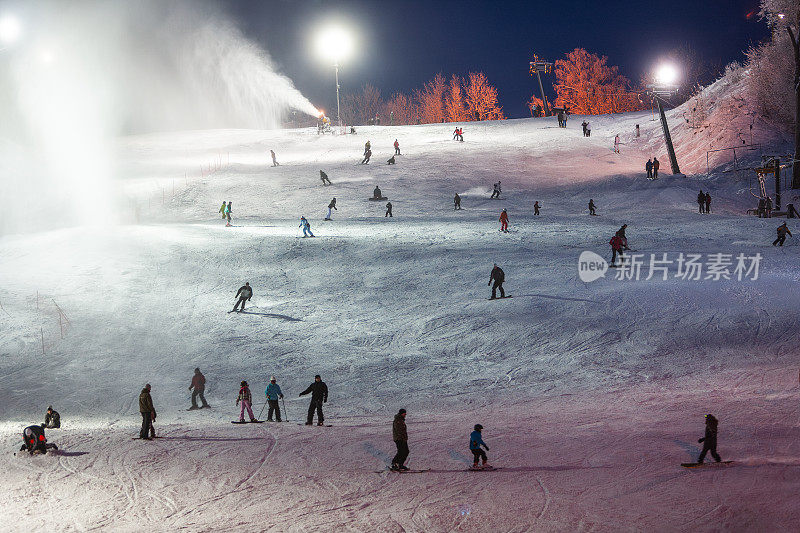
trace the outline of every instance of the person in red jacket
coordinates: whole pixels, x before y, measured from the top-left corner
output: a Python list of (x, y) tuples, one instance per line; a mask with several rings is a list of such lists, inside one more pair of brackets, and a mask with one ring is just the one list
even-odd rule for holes
[(210, 407), (207, 402), (204, 396), (204, 392), (206, 380), (199, 368), (195, 368), (195, 372), (188, 390), (194, 389), (192, 392), (191, 399), (192, 405), (190, 410), (199, 409), (197, 402), (198, 395), (202, 403), (202, 408), (206, 408)]
[(397, 139), (394, 141), (395, 155), (401, 155), (400, 153), (399, 144), (398, 140)]
[(503, 209), (503, 210), (500, 215), (499, 221), (501, 222), (501, 226), (500, 231), (507, 232), (508, 232), (508, 217), (506, 209)]
[(615, 265), (617, 255), (619, 255), (620, 259), (623, 260), (623, 247), (624, 241), (619, 235), (615, 235), (609, 242), (612, 248), (612, 260), (610, 264)]

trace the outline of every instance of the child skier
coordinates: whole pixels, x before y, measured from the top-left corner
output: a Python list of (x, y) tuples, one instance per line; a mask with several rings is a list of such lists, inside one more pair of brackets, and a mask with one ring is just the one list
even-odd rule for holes
[[(475, 469), (484, 468), (491, 468), (487, 461), (487, 455), (481, 448), (482, 445), (488, 452), (489, 448), (482, 439), (482, 434), (481, 434), (483, 427), (481, 424), (476, 424), (473, 431), (470, 436), (469, 448), (474, 457), (472, 468)], [(479, 459), (482, 459), (482, 464), (479, 468)]]
[(499, 220), (501, 222), (501, 226), (500, 231), (505, 232), (509, 232), (508, 227), (508, 217), (506, 209), (504, 208), (500, 215)]
[(244, 415), (246, 409), (251, 422), (257, 422), (252, 412), (251, 405), (252, 399), (248, 384), (246, 381), (242, 381), (239, 393), (236, 402), (237, 407), (241, 402), (240, 416), (239, 423), (245, 423)]
[(718, 420), (711, 414), (707, 414), (705, 417), (705, 436), (699, 439), (697, 443), (703, 443), (704, 445), (700, 455), (697, 461), (698, 464), (703, 464), (707, 452), (710, 452), (715, 461), (720, 463), (721, 459), (716, 450), (717, 442), (717, 438)]
[(327, 215), (324, 220), (328, 221), (332, 220), (331, 216), (332, 214), (332, 210), (338, 210), (336, 207), (336, 198), (334, 197), (329, 204), (328, 207)]
[(301, 221), (300, 225), (297, 227), (302, 227), (303, 229), (303, 238), (310, 236), (310, 237), (314, 237), (314, 235), (311, 231), (310, 223), (307, 220), (304, 216), (301, 216), (300, 222)]

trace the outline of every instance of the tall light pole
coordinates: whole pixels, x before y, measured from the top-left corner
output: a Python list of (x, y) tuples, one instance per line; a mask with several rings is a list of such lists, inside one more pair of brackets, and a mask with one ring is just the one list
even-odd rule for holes
[(535, 72), (538, 82), (538, 83), (542, 97), (544, 117), (549, 115), (549, 110), (541, 78), (541, 72), (550, 73), (553, 65), (553, 63), (539, 60), (537, 55), (533, 54), (534, 61), (530, 62), (529, 72), (532, 77)]
[(648, 86), (657, 104), (660, 116), (662, 128), (669, 156), (672, 174), (677, 175), (681, 174), (674, 149), (667, 121), (662, 104), (662, 97), (670, 95), (677, 91), (678, 87), (675, 83), (678, 77), (675, 68), (669, 65), (663, 65), (657, 72), (655, 78), (656, 83)]
[(346, 58), (352, 52), (353, 41), (349, 33), (339, 27), (330, 27), (318, 33), (317, 44), (318, 52), (324, 57), (333, 61), (333, 65), (335, 72), (337, 111), (337, 121), (340, 127), (342, 126), (340, 111), (340, 94), (339, 71), (341, 60)]

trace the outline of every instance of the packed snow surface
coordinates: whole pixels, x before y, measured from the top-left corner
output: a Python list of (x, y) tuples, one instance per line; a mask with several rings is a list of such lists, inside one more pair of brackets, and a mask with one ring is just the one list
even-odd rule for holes
[[(771, 247), (779, 221), (744, 215), (755, 203), (750, 178), (741, 172), (671, 177), (658, 122), (644, 113), (592, 118), (592, 136), (584, 139), (577, 116), (562, 130), (553, 118), (464, 124), (464, 143), (452, 141), (453, 125), (362, 127), (356, 135), (317, 135), (316, 130), (180, 132), (122, 139), (117, 148), (118, 216), (127, 223), (0, 237), (0, 435), (0, 530), (496, 531), (719, 530), (784, 530), (797, 528), (800, 455), (797, 397), (800, 323), (796, 236), (782, 248)], [(673, 264), (666, 279), (617, 280), (613, 269), (591, 284), (578, 278), (578, 256), (586, 249), (610, 259), (609, 239), (624, 222), (630, 247), (648, 262), (651, 254), (762, 254), (758, 278), (681, 280)], [(271, 374), (285, 391), (288, 423), (235, 426), (238, 383), (249, 380), (257, 415)], [(63, 427), (46, 433), (61, 449), (45, 456), (17, 455), (22, 427), (40, 421), (48, 404), (61, 412)], [(415, 475), (383, 472), (393, 455), (392, 418), (400, 407), (407, 408), (411, 467), (432, 469)], [(718, 452), (733, 465), (691, 470), (679, 466), (696, 458), (706, 412), (720, 419)], [(309, 399), (296, 397), (320, 373), (330, 389), (325, 428), (301, 426)], [(138, 393), (151, 382), (161, 440), (138, 441)], [(480, 422), (495, 472), (469, 472), (468, 433)], [(212, 409), (187, 412), (193, 368), (202, 368)], [(489, 272), (495, 262), (504, 268), (509, 299), (489, 301)], [(236, 290), (248, 280), (255, 292), (245, 314), (231, 313)], [(659, 181), (645, 180), (644, 163), (655, 154), (662, 161)], [(697, 190), (711, 191), (712, 214), (697, 213)], [(376, 184), (393, 204), (393, 218), (385, 217), (385, 202), (369, 202)], [(676, 150), (699, 153), (691, 135), (678, 135)], [(233, 201), (232, 228), (217, 213), (223, 201)], [(299, 216), (308, 217), (316, 238), (301, 238)], [(370, 165), (358, 165), (367, 139), (374, 153)], [(498, 232), (501, 209), (509, 212), (510, 233)], [(402, 150), (395, 166), (386, 165), (396, 138)], [(323, 220), (332, 197), (338, 199), (332, 222)], [(503, 182), (500, 200), (489, 199), (493, 182)], [(322, 187), (318, 170), (326, 171), (334, 185)], [(611, 148), (617, 132), (624, 142), (618, 155)], [(461, 195), (463, 210), (453, 211), (453, 194)], [(591, 197), (600, 216), (587, 215)], [(271, 167), (270, 148), (281, 166)]]

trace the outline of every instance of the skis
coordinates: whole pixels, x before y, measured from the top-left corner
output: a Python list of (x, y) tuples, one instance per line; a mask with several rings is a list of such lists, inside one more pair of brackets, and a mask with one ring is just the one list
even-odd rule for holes
[(695, 462), (689, 463), (681, 463), (682, 467), (690, 468), (713, 467), (722, 467), (722, 466), (731, 464), (735, 461), (729, 460), (730, 461), (725, 461), (705, 463), (699, 463)]
[(492, 298), (490, 297), (486, 299), (491, 301), (494, 300), (508, 299), (513, 297), (513, 295), (507, 295), (505, 296), (498, 297), (496, 298)]
[(312, 424), (298, 423), (299, 426), (311, 426), (328, 427), (332, 427), (332, 424), (324, 424), (321, 426), (318, 424)]
[(423, 473), (428, 472), (431, 470), (430, 468), (426, 469), (420, 469), (398, 470), (394, 470), (390, 468), (383, 469), (385, 470), (373, 471), (376, 473), (381, 473), (388, 472), (402, 474)]
[(211, 408), (210, 404), (206, 406), (198, 407), (191, 407), (187, 409), (187, 411), (191, 411), (204, 409), (207, 408)]
[(480, 467), (470, 467), (465, 471), (495, 471), (500, 469), (499, 467), (495, 467), (491, 466), (484, 467), (478, 466)]
[(261, 420), (254, 420), (252, 421), (231, 421), (232, 424), (247, 424), (254, 423), (258, 424), (263, 423), (265, 422)]
[(143, 439), (140, 437), (135, 437), (131, 439), (133, 440), (146, 440), (159, 439), (164, 438), (161, 436), (154, 436), (156, 437), (152, 437), (149, 439)]

